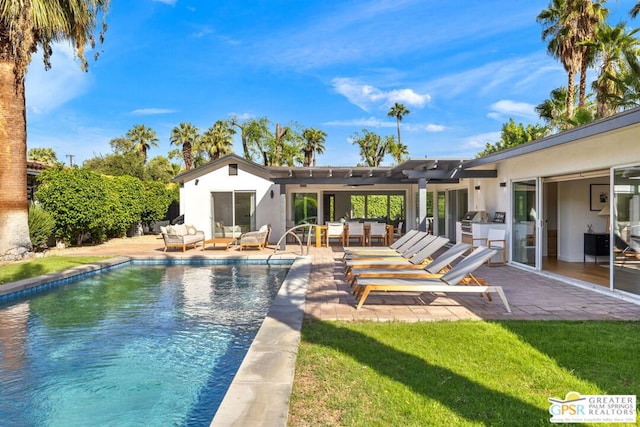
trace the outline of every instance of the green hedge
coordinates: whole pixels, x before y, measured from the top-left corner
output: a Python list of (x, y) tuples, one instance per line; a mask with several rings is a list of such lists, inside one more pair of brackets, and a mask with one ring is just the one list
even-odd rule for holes
[(122, 237), (130, 227), (141, 222), (147, 223), (163, 219), (171, 202), (175, 197), (174, 191), (161, 183), (151, 182), (143, 182), (137, 178), (129, 176), (104, 176), (82, 168), (56, 168), (43, 171), (38, 177), (39, 185), (35, 197), (45, 210), (50, 213), (55, 221), (54, 236), (68, 244), (81, 244), (88, 236), (93, 243), (103, 242), (107, 237)]

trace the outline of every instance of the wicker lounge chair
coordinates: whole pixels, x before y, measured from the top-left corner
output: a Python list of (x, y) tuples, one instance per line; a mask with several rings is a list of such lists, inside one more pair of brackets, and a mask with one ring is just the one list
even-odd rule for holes
[(267, 246), (270, 233), (271, 229), (269, 225), (265, 224), (266, 225), (261, 226), (259, 230), (245, 233), (241, 235), (239, 245), (240, 251), (247, 247), (255, 247), (259, 249), (263, 249)]

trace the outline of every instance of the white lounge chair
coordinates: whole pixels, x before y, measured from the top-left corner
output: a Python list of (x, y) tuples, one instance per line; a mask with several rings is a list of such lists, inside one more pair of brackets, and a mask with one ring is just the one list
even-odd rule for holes
[(357, 292), (357, 279), (362, 278), (380, 277), (389, 278), (393, 277), (408, 278), (431, 278), (440, 277), (450, 269), (453, 262), (460, 257), (471, 248), (470, 244), (462, 242), (458, 242), (437, 256), (430, 262), (425, 265), (420, 264), (396, 265), (395, 268), (389, 268), (382, 266), (370, 268), (365, 268), (353, 267), (350, 271), (348, 278), (350, 284), (354, 285)]
[(346, 246), (344, 249), (344, 255), (345, 257), (351, 254), (367, 253), (378, 254), (392, 252), (398, 252), (403, 247), (409, 247), (406, 245), (410, 245), (427, 236), (427, 233), (423, 231), (411, 230), (411, 232), (406, 234), (399, 239), (388, 246), (381, 247), (361, 246)]
[[(360, 309), (371, 292), (381, 291), (388, 292), (421, 292), (468, 293), (479, 293), (486, 294), (490, 300), (490, 293), (497, 293), (502, 301), (507, 311), (512, 313), (503, 290), (500, 286), (487, 285), (473, 277), (472, 273), (480, 266), (497, 253), (498, 251), (484, 247), (478, 247), (471, 254), (457, 264), (440, 278), (363, 278), (358, 281), (358, 287), (362, 288), (356, 309)], [(466, 279), (472, 286), (461, 284)]]
[(433, 240), (417, 253), (409, 258), (401, 256), (397, 257), (360, 259), (345, 260), (345, 272), (348, 276), (350, 269), (355, 267), (366, 268), (373, 268), (377, 266), (384, 267), (393, 268), (396, 266), (411, 265), (409, 264), (419, 265), (430, 259), (433, 254), (434, 254), (449, 242), (448, 238), (440, 237), (435, 237)]
[(396, 250), (378, 251), (373, 251), (369, 252), (365, 251), (360, 251), (344, 255), (344, 259), (349, 260), (374, 258), (404, 257), (409, 258), (437, 239), (438, 237), (424, 233), (422, 236), (417, 236), (418, 238), (413, 241), (411, 240)]

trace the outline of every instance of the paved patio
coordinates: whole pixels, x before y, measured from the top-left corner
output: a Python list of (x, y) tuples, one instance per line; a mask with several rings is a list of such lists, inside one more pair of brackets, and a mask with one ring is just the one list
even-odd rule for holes
[[(310, 251), (312, 263), (305, 307), (305, 316), (326, 320), (426, 321), (470, 319), (583, 320), (640, 320), (640, 298), (626, 298), (622, 295), (616, 296), (600, 286), (574, 281), (570, 284), (560, 280), (510, 266), (496, 267), (483, 266), (476, 273), (490, 284), (502, 286), (510, 303), (512, 314), (507, 313), (501, 301), (496, 298), (490, 301), (475, 294), (372, 294), (360, 310), (355, 310), (355, 301), (345, 280), (341, 259), (343, 253), (340, 246), (318, 248), (312, 247)], [(55, 250), (51, 253), (86, 255), (109, 255), (160, 256), (185, 258), (200, 257), (230, 257), (273, 254), (273, 247), (262, 250), (245, 250), (241, 252), (235, 248), (227, 250), (222, 247), (181, 251), (163, 252), (163, 240), (157, 236), (143, 236), (124, 239), (114, 239), (102, 245)], [(300, 247), (292, 244), (280, 253), (300, 254)]]

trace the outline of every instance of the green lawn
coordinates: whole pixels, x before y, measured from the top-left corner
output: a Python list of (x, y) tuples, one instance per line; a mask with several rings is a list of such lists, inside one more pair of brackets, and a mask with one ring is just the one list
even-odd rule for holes
[(51, 256), (42, 258), (0, 266), (0, 285), (15, 281), (50, 273), (60, 271), (82, 265), (92, 263), (109, 258), (111, 257), (77, 257), (55, 256)]
[(550, 426), (549, 397), (564, 399), (567, 392), (575, 391), (581, 394), (640, 394), (640, 322), (619, 322), (513, 321), (491, 322), (470, 321), (421, 323), (325, 322), (311, 320), (304, 323), (290, 408), (289, 425), (297, 426)]

